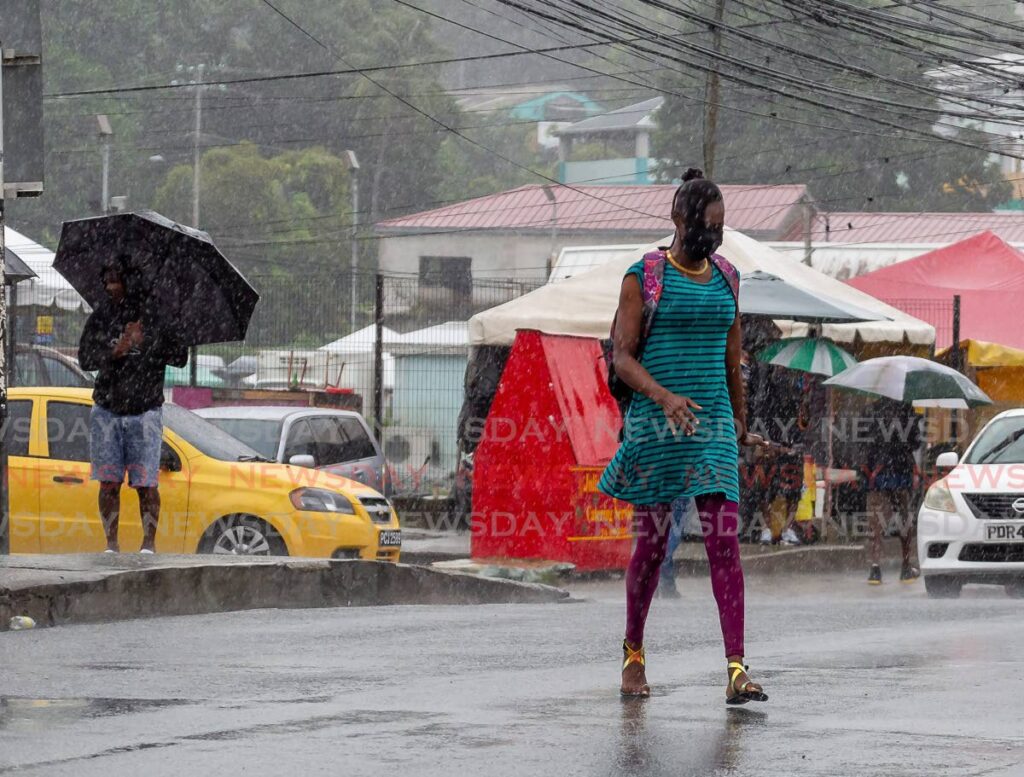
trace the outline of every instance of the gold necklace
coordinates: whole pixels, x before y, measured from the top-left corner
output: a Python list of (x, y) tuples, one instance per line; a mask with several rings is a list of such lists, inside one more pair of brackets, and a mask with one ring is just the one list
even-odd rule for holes
[(670, 249), (665, 249), (666, 256), (671, 264), (676, 268), (685, 274), (692, 276), (699, 276), (705, 273), (708, 267), (708, 260), (706, 257), (703, 263), (699, 270), (692, 270), (688, 269), (677, 262)]

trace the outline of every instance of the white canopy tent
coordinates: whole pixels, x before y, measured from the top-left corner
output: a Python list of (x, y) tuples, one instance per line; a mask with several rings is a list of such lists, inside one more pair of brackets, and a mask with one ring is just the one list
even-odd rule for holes
[[(629, 247), (616, 257), (588, 271), (545, 286), (509, 302), (473, 316), (470, 320), (470, 345), (511, 345), (517, 329), (532, 329), (547, 333), (607, 338), (617, 305), (622, 279), (627, 269), (646, 251), (654, 250), (656, 245), (638, 250)], [(915, 345), (931, 345), (936, 338), (933, 327), (810, 267), (786, 257), (739, 232), (727, 228), (719, 253), (728, 259), (743, 273), (759, 270), (773, 274), (794, 285), (813, 293), (820, 293), (840, 302), (844, 301), (887, 317), (892, 320), (820, 326), (820, 334), (842, 343), (852, 343), (857, 337), (866, 342), (909, 342)], [(809, 324), (776, 321), (785, 336), (803, 336), (809, 332)], [(574, 260), (579, 265), (580, 257), (576, 253)], [(671, 242), (668, 237), (659, 244)]]
[(54, 253), (11, 228), (5, 227), (4, 233), (5, 245), (28, 265), (38, 277), (19, 283), (17, 291), (17, 307), (29, 306), (56, 307), (65, 310), (89, 310), (83, 299), (66, 280), (53, 269)]

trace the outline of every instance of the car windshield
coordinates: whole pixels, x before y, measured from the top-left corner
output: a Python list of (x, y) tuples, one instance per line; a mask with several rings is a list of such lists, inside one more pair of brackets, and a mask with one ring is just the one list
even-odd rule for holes
[(177, 405), (165, 404), (163, 410), (164, 424), (172, 431), (207, 456), (223, 461), (233, 461), (256, 460), (267, 458), (251, 447), (199, 416)]
[(283, 423), (280, 421), (265, 419), (237, 418), (225, 418), (219, 417), (206, 420), (253, 448), (266, 458), (277, 461)]
[(1024, 416), (1016, 416), (996, 420), (984, 430), (965, 459), (966, 464), (983, 464), (1002, 463), (1011, 464), (1024, 463)]

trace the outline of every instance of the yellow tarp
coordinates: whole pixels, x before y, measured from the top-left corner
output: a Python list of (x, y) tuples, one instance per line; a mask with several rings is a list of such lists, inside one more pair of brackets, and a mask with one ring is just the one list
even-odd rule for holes
[[(1010, 367), (1024, 367), (1024, 350), (989, 342), (974, 340), (961, 340), (961, 349), (966, 355), (966, 361), (967, 365), (977, 368)], [(936, 353), (936, 358), (946, 363), (950, 355), (950, 347)]]

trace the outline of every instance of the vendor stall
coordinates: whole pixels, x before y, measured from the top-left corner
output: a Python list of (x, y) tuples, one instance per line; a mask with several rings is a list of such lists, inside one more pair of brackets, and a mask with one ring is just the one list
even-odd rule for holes
[(598, 493), (595, 484), (616, 450), (621, 422), (618, 409), (607, 387), (607, 374), (597, 339), (547, 335), (534, 331), (518, 332), (475, 453), (472, 523), (472, 558), (533, 559), (570, 562), (580, 571), (626, 568), (631, 554), (631, 506)]

